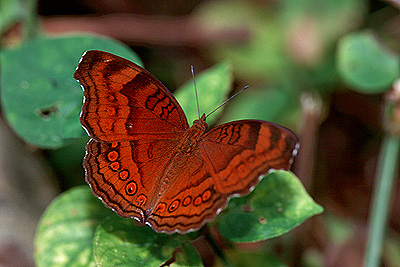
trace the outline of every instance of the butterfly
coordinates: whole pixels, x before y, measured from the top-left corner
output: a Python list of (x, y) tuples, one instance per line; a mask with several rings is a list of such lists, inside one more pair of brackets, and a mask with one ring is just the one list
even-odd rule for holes
[(170, 91), (148, 71), (128, 60), (106, 52), (91, 50), (84, 54), (73, 76), (83, 86), (84, 100), (80, 121), (91, 138), (86, 147), (86, 153), (83, 163), (86, 181), (90, 186), (94, 195), (101, 199), (104, 204), (122, 217), (133, 218), (148, 225), (158, 232), (175, 233), (184, 233), (198, 229), (212, 219), (226, 207), (230, 197), (246, 195), (251, 191), (263, 176), (274, 169), (289, 169), (297, 152), (299, 145), (297, 137), (289, 130), (274, 123), (258, 120), (240, 120), (223, 124), (208, 130), (205, 113), (189, 127), (186, 117), (181, 107)]

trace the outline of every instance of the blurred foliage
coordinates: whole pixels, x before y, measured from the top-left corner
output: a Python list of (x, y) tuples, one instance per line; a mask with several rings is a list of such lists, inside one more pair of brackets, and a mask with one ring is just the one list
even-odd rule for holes
[[(245, 267), (249, 266), (256, 267), (270, 266), (275, 267), (284, 267), (289, 266), (278, 258), (274, 256), (270, 255), (266, 253), (260, 253), (250, 252), (242, 250), (243, 251), (233, 250), (227, 250), (226, 253), (229, 260), (234, 263), (236, 267)], [(225, 266), (219, 259), (214, 266), (217, 267), (221, 267)]]
[(400, 71), (399, 56), (383, 46), (371, 32), (360, 32), (358, 33), (350, 34), (344, 37), (339, 41), (337, 55), (337, 67), (339, 72), (345, 81), (351, 85), (353, 89), (365, 93), (381, 93), (390, 89), (394, 82), (399, 76)]
[(203, 26), (216, 30), (220, 28), (247, 27), (250, 32), (250, 40), (243, 44), (222, 43), (210, 48), (211, 55), (215, 60), (228, 59), (233, 63), (236, 77), (242, 80), (267, 80), (290, 86), (294, 92), (305, 89), (309, 90), (323, 84), (335, 83), (336, 79), (334, 62), (332, 59), (335, 43), (340, 36), (356, 28), (361, 24), (366, 7), (366, 2), (361, 0), (342, 0), (338, 1), (322, 0), (293, 1), (292, 0), (277, 1), (272, 4), (257, 5), (250, 1), (214, 1), (204, 5), (195, 12)]

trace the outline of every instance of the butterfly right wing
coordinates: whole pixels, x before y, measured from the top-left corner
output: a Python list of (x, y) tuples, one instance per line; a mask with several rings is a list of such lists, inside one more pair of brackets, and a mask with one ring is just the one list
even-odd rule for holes
[(158, 231), (170, 233), (175, 232), (185, 233), (199, 228), (207, 222), (213, 219), (221, 211), (225, 208), (230, 197), (249, 193), (259, 181), (263, 174), (267, 174), (272, 169), (289, 169), (297, 152), (298, 146), (297, 137), (290, 131), (285, 128), (270, 122), (251, 120), (244, 120), (227, 123), (216, 127), (205, 133), (201, 137), (197, 147), (179, 161), (182, 167), (177, 170), (175, 182), (161, 197), (158, 205), (154, 210), (148, 220), (153, 227)]
[(212, 176), (217, 191), (222, 194), (231, 195), (243, 195), (248, 194), (259, 181), (261, 176), (273, 169), (280, 169), (289, 170), (299, 147), (299, 143), (297, 137), (289, 130), (279, 125), (270, 122), (255, 120), (242, 120), (223, 124), (214, 128), (204, 135), (199, 146), (208, 169)]

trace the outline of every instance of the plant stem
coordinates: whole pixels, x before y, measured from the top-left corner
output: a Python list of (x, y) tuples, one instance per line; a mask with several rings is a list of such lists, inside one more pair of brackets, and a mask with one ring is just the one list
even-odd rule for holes
[(23, 9), (23, 31), (24, 39), (31, 39), (36, 37), (38, 33), (38, 25), (37, 4), (37, 0), (20, 0), (22, 11)]
[(214, 252), (221, 260), (225, 267), (232, 267), (231, 263), (229, 261), (225, 256), (221, 248), (214, 239), (209, 231), (207, 226), (206, 226), (202, 228), (202, 232), (204, 235), (204, 237), (207, 242), (211, 247)]
[(370, 216), (369, 235), (365, 257), (365, 267), (376, 267), (380, 265), (382, 247), (390, 209), (393, 190), (393, 185), (398, 173), (399, 154), (400, 146), (400, 138), (397, 136), (388, 134), (384, 138), (381, 149), (376, 177), (376, 185), (373, 197), (373, 201)]

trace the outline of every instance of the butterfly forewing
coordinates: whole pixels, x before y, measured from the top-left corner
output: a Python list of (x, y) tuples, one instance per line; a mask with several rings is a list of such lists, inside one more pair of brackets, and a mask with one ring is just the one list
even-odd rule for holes
[(252, 187), (258, 183), (260, 175), (266, 174), (272, 169), (281, 169), (288, 170), (293, 162), (294, 157), (297, 153), (298, 145), (297, 137), (290, 131), (285, 128), (273, 123), (254, 120), (243, 120), (227, 123), (216, 127), (209, 132), (205, 134), (199, 147), (203, 155), (203, 157), (214, 179), (217, 191), (223, 194), (237, 194), (242, 195), (248, 193)]
[(85, 101), (82, 109), (81, 122), (92, 138), (103, 141), (122, 141), (144, 139), (167, 139), (183, 133), (189, 127), (185, 115), (173, 95), (151, 74), (139, 66), (125, 59), (105, 52), (92, 50), (85, 53), (80, 62), (74, 76), (80, 83), (84, 90)]

